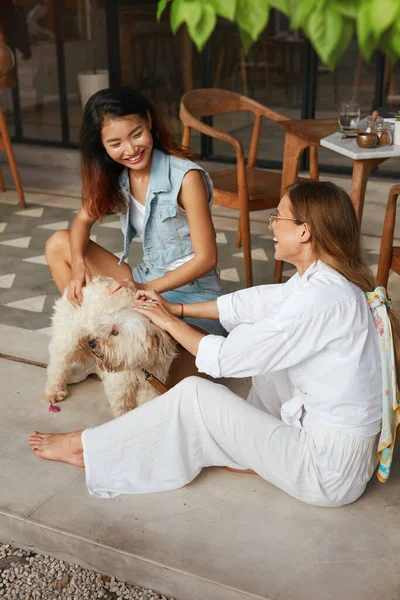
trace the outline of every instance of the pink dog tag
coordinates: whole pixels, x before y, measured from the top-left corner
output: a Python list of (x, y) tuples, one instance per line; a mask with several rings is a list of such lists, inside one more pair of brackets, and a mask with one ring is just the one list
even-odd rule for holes
[(48, 411), (51, 412), (57, 413), (61, 412), (61, 408), (55, 405), (54, 405), (50, 402)]

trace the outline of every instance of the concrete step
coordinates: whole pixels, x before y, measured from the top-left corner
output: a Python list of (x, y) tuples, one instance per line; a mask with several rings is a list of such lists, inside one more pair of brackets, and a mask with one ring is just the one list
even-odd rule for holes
[[(71, 388), (71, 394), (61, 406), (62, 413), (50, 413), (39, 400), (44, 386), (45, 370), (38, 367), (0, 359), (0, 442), (0, 540), (55, 556), (184, 600), (311, 600), (398, 599), (400, 586), (400, 519), (397, 511), (400, 497), (400, 462), (396, 456), (393, 474), (385, 486), (373, 479), (363, 497), (355, 504), (337, 509), (322, 509), (302, 504), (256, 476), (232, 473), (219, 468), (206, 469), (189, 485), (179, 490), (158, 494), (123, 496), (110, 500), (93, 499), (87, 492), (83, 471), (70, 465), (40, 460), (32, 454), (26, 442), (31, 431), (60, 432), (84, 428), (107, 421), (112, 417), (100, 383), (93, 378)], [(10, 347), (3, 341), (0, 348), (24, 357), (46, 360), (47, 336), (0, 325), (0, 341), (10, 339)], [(242, 383), (237, 392), (244, 395), (247, 386)]]

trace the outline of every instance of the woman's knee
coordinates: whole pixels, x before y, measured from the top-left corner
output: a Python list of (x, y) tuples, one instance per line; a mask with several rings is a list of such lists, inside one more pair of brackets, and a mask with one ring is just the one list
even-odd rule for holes
[(178, 383), (174, 388), (176, 390), (181, 394), (188, 395), (194, 395), (198, 396), (201, 392), (205, 391), (209, 391), (215, 393), (216, 384), (202, 377), (196, 376), (193, 375), (185, 378)]
[(55, 256), (65, 255), (69, 254), (70, 242), (70, 234), (69, 230), (59, 230), (49, 237), (46, 242), (45, 247), (45, 256), (48, 261)]

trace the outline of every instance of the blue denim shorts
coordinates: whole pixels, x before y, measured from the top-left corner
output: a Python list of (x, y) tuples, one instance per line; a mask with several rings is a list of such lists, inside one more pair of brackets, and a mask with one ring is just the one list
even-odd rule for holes
[[(223, 292), (220, 278), (217, 269), (190, 283), (170, 291), (161, 294), (168, 302), (187, 304), (212, 301), (217, 299)], [(140, 263), (137, 267), (132, 268), (133, 277), (136, 282), (145, 283), (164, 276), (165, 272), (161, 269), (157, 267), (147, 267)], [(201, 328), (211, 334), (220, 335), (226, 335), (225, 331), (218, 320), (206, 319), (188, 318), (184, 317), (183, 321)]]

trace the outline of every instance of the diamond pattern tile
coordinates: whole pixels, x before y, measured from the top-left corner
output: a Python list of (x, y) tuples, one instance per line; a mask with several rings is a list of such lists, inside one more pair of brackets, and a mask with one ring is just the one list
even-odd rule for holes
[(39, 255), (41, 256), (37, 256), (23, 259), (22, 258), (23, 262), (26, 262), (38, 264), (45, 265), (47, 266), (47, 262), (44, 255)]
[(57, 231), (63, 229), (67, 229), (69, 225), (69, 221), (61, 221), (59, 222), (46, 224), (44, 225), (40, 225), (37, 227), (44, 229), (48, 229), (53, 231)]
[(33, 297), (13, 302), (7, 303), (4, 305), (6, 306), (23, 310), (26, 310), (34, 312), (42, 312), (46, 298), (46, 296), (36, 296), (38, 297)]
[(220, 276), (223, 282), (224, 281), (239, 282), (240, 278), (238, 272), (236, 268), (230, 268), (226, 269), (221, 269), (220, 272)]
[(15, 274), (1, 275), (0, 276), (0, 288), (11, 288), (13, 284), (16, 274), (14, 273)]
[[(252, 249), (251, 254), (253, 260), (255, 260), (268, 261), (268, 257), (265, 252), (266, 251), (262, 248), (254, 248), (256, 249)], [(244, 252), (240, 252), (238, 253), (233, 254), (234, 257), (238, 257), (243, 258), (244, 256)]]
[(44, 210), (44, 208), (38, 207), (39, 208), (25, 209), (14, 213), (14, 214), (19, 216), (26, 217), (37, 218), (41, 218), (43, 214)]
[(27, 248), (29, 245), (32, 238), (30, 237), (22, 237), (24, 238), (13, 239), (5, 241), (1, 241), (0, 244), (6, 245), (7, 246), (11, 246), (21, 248)]
[(221, 232), (217, 232), (216, 235), (216, 240), (217, 244), (227, 244), (228, 242), (225, 233)]

